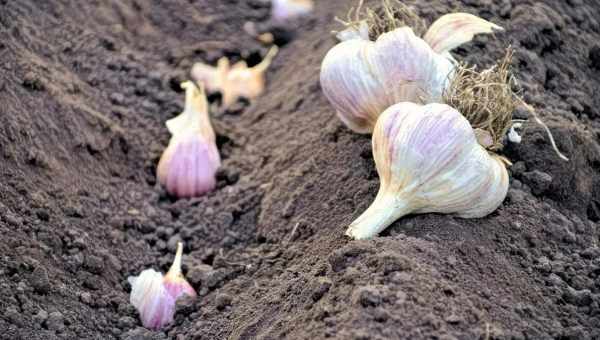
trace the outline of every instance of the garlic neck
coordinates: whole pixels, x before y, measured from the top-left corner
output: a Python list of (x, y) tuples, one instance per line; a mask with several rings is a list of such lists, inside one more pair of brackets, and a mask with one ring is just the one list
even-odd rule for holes
[(339, 41), (345, 41), (353, 39), (359, 39), (367, 41), (370, 41), (369, 34), (369, 27), (367, 22), (363, 20), (356, 24), (347, 24), (348, 27), (342, 31), (338, 32), (336, 36)]
[(355, 239), (369, 239), (376, 236), (395, 221), (401, 217), (412, 212), (413, 210), (408, 201), (398, 198), (392, 193), (388, 193), (380, 190), (371, 206), (353, 222), (352, 222), (345, 234)]
[(208, 113), (208, 104), (204, 88), (202, 84), (198, 86), (188, 80), (180, 85), (185, 89), (185, 107), (182, 113), (166, 122), (166, 126), (175, 139), (186, 136), (190, 133), (199, 133), (205, 137), (210, 141), (214, 141), (215, 137), (214, 131), (212, 127)]
[(169, 270), (165, 276), (165, 278), (167, 278), (171, 280), (180, 278), (182, 275), (181, 268), (182, 260), (183, 244), (180, 242), (178, 242), (177, 247), (176, 254), (173, 262)]

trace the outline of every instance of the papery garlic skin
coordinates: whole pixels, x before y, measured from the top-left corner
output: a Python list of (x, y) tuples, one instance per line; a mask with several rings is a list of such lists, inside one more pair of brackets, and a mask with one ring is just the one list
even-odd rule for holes
[(369, 27), (367, 21), (364, 20), (354, 25), (350, 25), (345, 29), (339, 32), (337, 32), (336, 37), (339, 41), (344, 41), (348, 40), (355, 39), (369, 40)]
[(436, 53), (420, 38), (415, 36), (411, 28), (403, 27), (381, 35), (375, 42), (362, 39), (348, 39), (334, 46), (327, 54), (322, 63), (320, 77), (321, 86), (326, 97), (336, 110), (338, 115), (349, 128), (358, 133), (370, 133), (380, 113), (394, 103), (405, 101), (420, 103), (439, 102), (446, 84), (454, 69), (453, 63), (443, 56)]
[(157, 272), (152, 269), (147, 269), (141, 272), (139, 276), (134, 276), (127, 278), (132, 288), (130, 296), (130, 303), (138, 310), (143, 326), (156, 331), (172, 322), (175, 312), (175, 307), (177, 299), (183, 295), (188, 295), (195, 299), (197, 295), (195, 291), (184, 278), (181, 272), (182, 242), (178, 243), (177, 250), (174, 262), (169, 271), (164, 277), (161, 273)]
[(272, 19), (277, 22), (282, 22), (302, 16), (309, 14), (313, 9), (314, 5), (312, 0), (272, 0), (272, 4), (271, 15)]
[(510, 129), (507, 135), (509, 141), (513, 143), (517, 144), (521, 143), (522, 139), (522, 138), (519, 134), (515, 129), (516, 128), (518, 129), (522, 127), (522, 123), (515, 123)]
[(216, 173), (221, 163), (214, 132), (208, 116), (208, 104), (202, 88), (198, 88), (193, 84), (188, 82), (182, 84), (186, 91), (186, 102), (184, 112), (166, 123), (168, 129), (172, 135), (170, 142), (162, 155), (157, 168), (157, 176), (160, 183), (166, 188), (169, 193), (178, 197), (192, 197), (204, 194), (214, 189), (216, 185)]
[(456, 110), (444, 104), (434, 104), (422, 105), (404, 102), (391, 106), (380, 116), (373, 133), (373, 154), (380, 180), (380, 188), (373, 204), (350, 225), (346, 234), (354, 239), (363, 239), (372, 238), (402, 216), (413, 213), (452, 213), (464, 218), (476, 218), (485, 216), (494, 211), (503, 202), (508, 190), (508, 174), (503, 158), (491, 155), (478, 143), (474, 132), (468, 121)]

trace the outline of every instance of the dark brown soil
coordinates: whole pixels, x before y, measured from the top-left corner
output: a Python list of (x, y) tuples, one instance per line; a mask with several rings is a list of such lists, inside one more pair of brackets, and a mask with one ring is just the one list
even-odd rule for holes
[[(504, 149), (513, 163), (510, 193), (500, 209), (486, 218), (471, 220), (432, 214), (403, 218), (373, 241), (349, 241), (342, 232), (371, 202), (379, 185), (367, 137), (351, 133), (335, 116), (319, 87), (319, 63), (333, 45), (334, 15), (343, 16), (354, 1), (319, 1), (313, 17), (302, 20), (294, 35), (277, 29), (278, 43), (286, 43), (269, 72), (267, 94), (251, 103), (241, 101), (228, 111), (217, 109), (218, 95), (210, 98), (219, 147), (224, 160), (217, 191), (198, 199), (174, 200), (156, 183), (155, 166), (170, 137), (163, 123), (182, 110), (183, 95), (178, 85), (195, 61), (214, 63), (222, 55), (256, 64), (268, 49), (242, 30), (245, 22), (256, 22), (259, 29), (270, 29), (268, 0), (138, 1), (0, 0), (0, 233), (0, 338), (7, 339), (459, 339), (600, 339), (600, 48), (600, 4), (595, 0), (518, 0), (410, 1), (428, 21), (456, 8), (478, 14), (505, 27), (507, 31), (494, 37), (478, 37), (474, 43), (456, 51), (457, 57), (484, 67), (502, 56), (509, 43), (516, 49), (514, 61), (526, 100), (538, 108), (570, 162), (562, 162), (554, 153), (542, 128), (527, 122), (522, 143)], [(178, 240), (186, 241), (185, 272), (201, 297), (195, 302), (181, 301), (174, 325), (157, 333), (143, 329), (129, 301), (127, 277), (149, 267), (166, 271)]]

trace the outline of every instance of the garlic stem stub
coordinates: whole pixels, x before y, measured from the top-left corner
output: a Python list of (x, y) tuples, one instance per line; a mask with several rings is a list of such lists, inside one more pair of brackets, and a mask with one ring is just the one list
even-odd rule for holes
[(246, 61), (240, 61), (231, 66), (229, 61), (225, 56), (219, 59), (216, 67), (202, 63), (197, 63), (193, 65), (190, 73), (192, 78), (200, 84), (203, 84), (209, 92), (221, 92), (222, 96), (222, 105), (226, 108), (230, 106), (240, 98), (254, 99), (264, 92), (265, 88), (265, 74), (272, 61), (278, 52), (278, 46), (272, 46), (261, 62), (255, 66), (248, 68)]
[(376, 124), (372, 139), (374, 160), (380, 179), (380, 188), (372, 205), (350, 225), (346, 234), (355, 239), (366, 239), (374, 237), (399, 218), (408, 214), (425, 213), (439, 213), (454, 214), (464, 218), (477, 218), (485, 216), (497, 209), (507, 194), (509, 181), (505, 158), (487, 152), (479, 143), (475, 133), (467, 120), (456, 110), (445, 104), (430, 104), (426, 105), (404, 102), (392, 106), (383, 112)]
[(393, 104), (406, 101), (423, 104), (441, 102), (443, 93), (454, 73), (455, 64), (449, 50), (469, 41), (478, 33), (489, 33), (503, 28), (470, 14), (462, 13), (444, 15), (431, 26), (424, 39), (415, 35), (410, 27), (404, 26), (382, 34), (374, 41), (369, 40), (369, 28), (366, 20), (348, 25), (347, 29), (336, 34), (342, 41), (329, 51), (322, 62), (320, 77), (321, 86), (325, 95), (336, 111), (341, 120), (352, 130), (358, 133), (371, 133), (380, 113)]
[(172, 136), (169, 144), (162, 155), (157, 168), (157, 176), (160, 182), (169, 193), (177, 197), (192, 197), (204, 194), (214, 189), (216, 185), (216, 172), (221, 162), (208, 112), (208, 103), (202, 86), (198, 87), (191, 82), (184, 82), (181, 86), (186, 90), (186, 99), (184, 111), (176, 117), (166, 122), (167, 127)]
[(152, 269), (147, 269), (141, 272), (139, 276), (132, 276), (127, 279), (132, 287), (130, 298), (130, 303), (138, 310), (143, 325), (149, 329), (158, 330), (172, 322), (175, 312), (175, 307), (177, 299), (184, 295), (188, 295), (193, 298), (197, 296), (196, 292), (185, 279), (181, 271), (181, 265), (183, 245), (179, 241), (177, 248), (175, 259), (170, 269), (164, 277), (161, 273), (157, 272)]

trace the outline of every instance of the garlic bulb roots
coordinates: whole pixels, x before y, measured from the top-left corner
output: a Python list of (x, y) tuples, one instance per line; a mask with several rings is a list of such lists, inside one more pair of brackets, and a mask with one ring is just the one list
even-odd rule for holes
[(464, 65), (458, 65), (453, 78), (446, 87), (442, 101), (462, 113), (476, 131), (481, 130), (487, 132), (491, 139), (491, 143), (481, 144), (494, 152), (503, 148), (503, 140), (513, 123), (512, 116), (518, 104), (518, 96), (513, 90), (517, 85), (511, 69), (513, 51), (508, 49), (503, 59), (491, 67), (480, 71), (473, 67), (468, 67)]
[(413, 213), (452, 213), (465, 218), (483, 217), (495, 210), (505, 198), (508, 188), (508, 175), (503, 158), (490, 154), (478, 143), (474, 131), (467, 120), (456, 110), (444, 104), (434, 104), (422, 105), (404, 102), (392, 106), (383, 113), (377, 122), (373, 135), (373, 153), (380, 180), (380, 188), (373, 204), (349, 226), (346, 235), (356, 239), (367, 239), (376, 235), (402, 216)]

